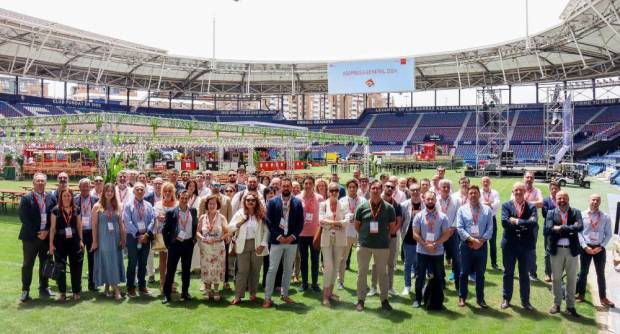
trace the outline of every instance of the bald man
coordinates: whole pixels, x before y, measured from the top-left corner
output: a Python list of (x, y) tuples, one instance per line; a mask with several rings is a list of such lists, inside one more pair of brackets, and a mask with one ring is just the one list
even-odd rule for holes
[(583, 229), (583, 223), (580, 211), (569, 206), (569, 196), (567, 192), (563, 191), (559, 191), (556, 195), (556, 199), (557, 207), (549, 212), (547, 214), (544, 227), (544, 235), (547, 240), (547, 249), (550, 254), (552, 275), (552, 283), (554, 298), (554, 303), (548, 313), (553, 314), (560, 312), (561, 301), (564, 299), (564, 293), (562, 285), (563, 279), (563, 275), (566, 274), (566, 285), (565, 289), (566, 299), (566, 310), (567, 314), (573, 317), (580, 317), (575, 308), (575, 297), (577, 276), (578, 256), (581, 252), (579, 240), (579, 234)]

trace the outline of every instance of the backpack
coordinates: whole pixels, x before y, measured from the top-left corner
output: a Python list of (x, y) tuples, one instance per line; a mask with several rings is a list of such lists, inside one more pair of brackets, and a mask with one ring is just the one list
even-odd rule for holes
[(428, 310), (443, 310), (444, 294), (441, 283), (440, 278), (434, 277), (429, 280), (424, 289), (423, 294), (423, 299), (424, 307)]

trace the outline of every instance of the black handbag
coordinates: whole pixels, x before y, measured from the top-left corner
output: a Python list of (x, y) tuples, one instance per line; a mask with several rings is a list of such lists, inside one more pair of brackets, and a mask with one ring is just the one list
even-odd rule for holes
[(65, 270), (65, 266), (62, 263), (54, 261), (53, 256), (50, 254), (48, 257), (43, 269), (43, 276), (48, 279), (50, 279), (57, 280), (62, 272)]

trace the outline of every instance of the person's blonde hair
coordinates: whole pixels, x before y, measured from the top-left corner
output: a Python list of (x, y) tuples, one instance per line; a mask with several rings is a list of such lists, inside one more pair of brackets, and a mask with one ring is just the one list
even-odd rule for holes
[(173, 190), (172, 191), (173, 200), (176, 202), (177, 201), (176, 194), (176, 189), (175, 185), (170, 182), (165, 182), (162, 186), (161, 190), (162, 196), (162, 201), (163, 199), (163, 194), (169, 189)]
[(326, 180), (321, 178), (317, 178), (315, 182), (315, 191), (320, 194), (319, 189), (319, 184), (324, 184), (325, 186), (326, 194), (328, 191), (329, 182)]

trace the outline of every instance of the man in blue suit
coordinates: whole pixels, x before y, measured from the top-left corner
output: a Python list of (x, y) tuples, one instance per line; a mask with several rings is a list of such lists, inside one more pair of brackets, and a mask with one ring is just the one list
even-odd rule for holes
[(55, 197), (49, 193), (45, 193), (45, 188), (47, 179), (46, 175), (42, 173), (36, 173), (33, 178), (33, 191), (22, 196), (19, 207), (19, 216), (22, 223), (18, 239), (22, 241), (23, 247), (22, 280), (22, 294), (19, 300), (23, 303), (31, 299), (29, 292), (32, 279), (32, 274), (35, 261), (38, 256), (39, 259), (39, 295), (50, 297), (54, 295), (48, 285), (48, 279), (43, 277), (43, 269), (47, 259), (47, 253), (49, 245), (50, 214), (57, 201)]
[(266, 280), (264, 308), (270, 308), (273, 304), (271, 297), (273, 292), (276, 274), (280, 263), (283, 257), (283, 271), (281, 287), (281, 300), (288, 304), (295, 303), (288, 295), (291, 275), (297, 251), (297, 246), (299, 235), (302, 231), (304, 222), (303, 207), (301, 201), (291, 194), (292, 186), (292, 182), (290, 178), (283, 178), (281, 181), (281, 195), (273, 198), (267, 203), (267, 223), (270, 233), (270, 242), (269, 267)]
[(533, 311), (534, 309), (529, 300), (530, 292), (530, 283), (528, 275), (529, 268), (528, 263), (529, 258), (535, 245), (535, 232), (537, 229), (537, 213), (535, 204), (527, 202), (525, 198), (526, 189), (525, 184), (521, 182), (517, 182), (513, 186), (512, 192), (515, 199), (510, 200), (502, 205), (502, 217), (501, 222), (504, 229), (501, 244), (503, 255), (503, 263), (504, 267), (503, 280), (503, 301), (500, 308), (505, 309), (510, 307), (510, 301), (512, 297), (515, 265), (518, 263), (520, 292), (521, 302), (524, 309)]

